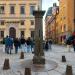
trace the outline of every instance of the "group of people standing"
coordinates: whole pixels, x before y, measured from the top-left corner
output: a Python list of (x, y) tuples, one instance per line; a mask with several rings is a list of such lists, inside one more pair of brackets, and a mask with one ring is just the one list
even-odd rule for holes
[(11, 54), (11, 52), (13, 48), (13, 45), (15, 49), (15, 53), (18, 53), (19, 48), (24, 52), (31, 52), (33, 48), (34, 43), (33, 42), (31, 38), (29, 37), (26, 41), (22, 35), (21, 38), (15, 38), (13, 39), (12, 37), (8, 36), (6, 36), (5, 41), (5, 51), (7, 54)]
[[(25, 39), (24, 36), (21, 36), (21, 38), (13, 38), (9, 36), (6, 36), (5, 39), (5, 53), (10, 54), (12, 53), (12, 50), (16, 49), (15, 50), (16, 55), (17, 54), (19, 50), (20, 50), (27, 53), (32, 52), (34, 51), (35, 41), (33, 41), (29, 36), (28, 39)], [(51, 44), (52, 46), (52, 40), (50, 39), (51, 40), (46, 40), (44, 43), (43, 48), (44, 46), (45, 51), (49, 51), (47, 50), (52, 49)], [(13, 49), (13, 48), (14, 48), (15, 49)]]

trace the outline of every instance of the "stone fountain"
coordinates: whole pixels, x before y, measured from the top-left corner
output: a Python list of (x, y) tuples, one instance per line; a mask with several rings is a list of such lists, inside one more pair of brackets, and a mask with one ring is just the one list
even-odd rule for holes
[(26, 59), (26, 55), (24, 59), (20, 59), (14, 63), (12, 67), (14, 71), (20, 71), (22, 73), (23, 72), (24, 73), (25, 68), (30, 68), (32, 72), (39, 72), (52, 70), (56, 68), (57, 67), (57, 63), (51, 60), (46, 58), (44, 53), (43, 46), (43, 23), (42, 19), (43, 21), (43, 16), (45, 12), (46, 11), (38, 10), (35, 11), (33, 11), (33, 14), (35, 18), (35, 39), (34, 37), (35, 41), (34, 54), (30, 53), (28, 54), (27, 52), (28, 55)]

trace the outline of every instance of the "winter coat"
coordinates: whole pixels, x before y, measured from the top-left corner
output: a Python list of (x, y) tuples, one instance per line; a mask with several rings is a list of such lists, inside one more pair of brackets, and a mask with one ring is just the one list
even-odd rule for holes
[(49, 46), (48, 47), (48, 42), (46, 42), (45, 47), (46, 50), (48, 50)]
[(31, 45), (31, 40), (27, 39), (29, 40), (26, 41), (27, 45)]
[(73, 36), (70, 36), (70, 38), (69, 36), (67, 40), (66, 38), (66, 43), (67, 45), (71, 45), (72, 44)]
[(17, 47), (19, 46), (19, 40), (18, 39), (14, 39), (14, 46)]
[(25, 44), (25, 39), (23, 38), (21, 38), (20, 41), (21, 44)]

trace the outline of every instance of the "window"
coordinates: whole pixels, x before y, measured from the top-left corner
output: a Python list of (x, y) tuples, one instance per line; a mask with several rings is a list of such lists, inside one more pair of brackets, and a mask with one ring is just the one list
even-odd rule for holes
[(66, 17), (63, 17), (63, 19), (66, 19)]
[(66, 31), (66, 24), (64, 24), (64, 31)]
[(24, 31), (21, 31), (21, 36), (24, 36)]
[(75, 24), (75, 20), (74, 18), (74, 22)]
[(24, 21), (21, 21), (21, 25), (24, 25)]
[(15, 11), (14, 6), (11, 6), (10, 9), (10, 14), (15, 14)]
[(0, 14), (4, 14), (4, 6), (0, 6)]
[(0, 31), (0, 37), (3, 38), (4, 38), (4, 31)]
[(30, 6), (30, 15), (33, 15), (33, 11), (35, 10), (35, 6)]
[(1, 22), (0, 20), (0, 25), (4, 25), (4, 20), (2, 20)]
[(20, 14), (25, 14), (25, 8), (26, 7), (22, 6), (20, 8)]
[(34, 20), (31, 20), (31, 25), (34, 25)]

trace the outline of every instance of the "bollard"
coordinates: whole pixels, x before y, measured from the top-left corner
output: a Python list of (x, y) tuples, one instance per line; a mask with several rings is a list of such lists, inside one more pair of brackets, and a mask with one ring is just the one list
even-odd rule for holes
[(66, 62), (66, 59), (64, 55), (62, 57), (62, 62)]
[(24, 52), (21, 52), (20, 59), (24, 59)]
[(10, 69), (9, 59), (5, 59), (3, 67), (3, 70), (7, 70)]
[(25, 68), (25, 72), (24, 75), (31, 75), (31, 68)]
[(64, 75), (73, 75), (72, 70), (72, 66), (68, 65), (67, 64), (66, 70), (66, 74)]

